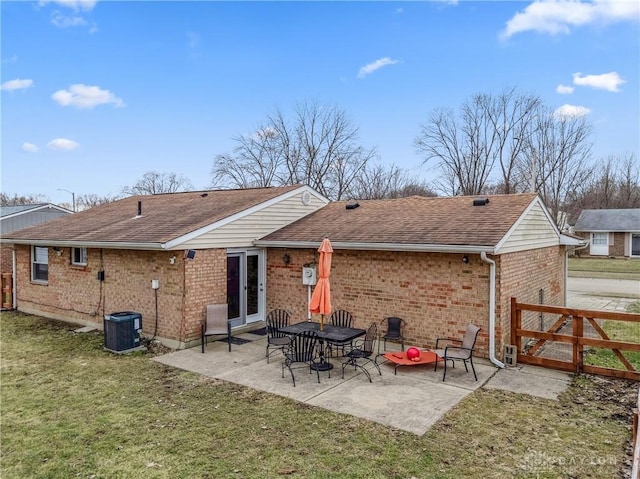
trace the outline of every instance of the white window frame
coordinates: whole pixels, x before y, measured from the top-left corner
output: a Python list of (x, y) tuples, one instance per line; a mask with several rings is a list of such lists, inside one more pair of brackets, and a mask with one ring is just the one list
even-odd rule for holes
[(602, 246), (609, 245), (609, 233), (594, 232), (593, 234), (592, 232), (592, 244), (595, 245)]
[(71, 251), (71, 261), (72, 265), (83, 266), (87, 265), (87, 247), (73, 247)]
[[(33, 245), (31, 251), (31, 278), (33, 282), (44, 283), (48, 283), (48, 247), (37, 246)], [(46, 265), (46, 278), (38, 277), (37, 265)], [(41, 277), (42, 276), (42, 272), (40, 272)]]
[(635, 258), (640, 257), (640, 255), (634, 255), (633, 252), (633, 237), (636, 236), (640, 236), (640, 232), (630, 232), (629, 235), (629, 247), (628, 254), (629, 252), (629, 257)]

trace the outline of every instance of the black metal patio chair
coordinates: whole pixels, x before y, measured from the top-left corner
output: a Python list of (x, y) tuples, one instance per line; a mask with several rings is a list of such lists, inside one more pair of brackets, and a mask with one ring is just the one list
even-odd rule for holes
[(371, 376), (365, 365), (371, 362), (381, 376), (381, 371), (376, 361), (372, 357), (374, 353), (374, 343), (378, 336), (378, 330), (376, 322), (372, 322), (368, 329), (363, 339), (357, 340), (353, 343), (353, 347), (344, 355), (349, 359), (342, 364), (342, 376), (344, 379), (344, 371), (347, 366), (354, 366), (354, 369), (359, 368), (368, 378), (371, 383), (372, 381)]
[(289, 325), (290, 319), (289, 313), (283, 309), (274, 309), (267, 314), (266, 319), (267, 337), (266, 354), (267, 362), (269, 363), (270, 354), (278, 350), (282, 350), (283, 348), (291, 343), (291, 337), (284, 333), (280, 332), (280, 329)]
[[(331, 324), (335, 326), (351, 328), (352, 327), (353, 317), (349, 311), (345, 310), (335, 310), (331, 315), (329, 320)], [(343, 357), (345, 352), (345, 348), (347, 345), (352, 346), (352, 341), (337, 343), (338, 342), (327, 343), (327, 350), (328, 356), (333, 356), (333, 350), (343, 349), (342, 350)]]
[[(289, 369), (293, 382), (294, 388), (296, 384), (293, 369), (305, 366), (309, 368), (309, 374), (312, 374), (313, 366), (318, 364), (318, 334), (314, 331), (303, 331), (291, 337), (291, 342), (282, 349), (285, 359), (282, 364), (282, 375), (283, 379), (285, 367)], [(319, 370), (316, 368), (318, 384), (320, 381)], [(293, 366), (296, 364), (300, 364), (300, 366)]]
[[(403, 330), (406, 325), (406, 321), (404, 319), (397, 317), (385, 317), (381, 322), (381, 328), (384, 332), (381, 338), (384, 342), (384, 350), (386, 350), (386, 344), (387, 340), (401, 343), (401, 348), (404, 352), (404, 339)], [(386, 323), (386, 329), (384, 326)]]

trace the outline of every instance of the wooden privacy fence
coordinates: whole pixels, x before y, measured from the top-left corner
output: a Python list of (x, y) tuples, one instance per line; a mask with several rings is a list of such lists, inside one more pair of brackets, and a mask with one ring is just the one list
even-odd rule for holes
[[(511, 343), (516, 346), (518, 362), (579, 373), (587, 373), (636, 380), (640, 380), (640, 373), (622, 352), (640, 353), (640, 314), (585, 310), (553, 306), (518, 303), (516, 298), (511, 298)], [(619, 369), (585, 364), (585, 354), (592, 348), (602, 348), (610, 350), (624, 368)], [(631, 322), (636, 332), (635, 337), (623, 340), (612, 340), (603, 328), (604, 321)], [(543, 331), (523, 328), (523, 313), (538, 313), (540, 318), (551, 315), (552, 324)], [(539, 322), (535, 320), (526, 323)], [(541, 320), (541, 325), (546, 323)]]
[(13, 281), (11, 273), (1, 273), (1, 292), (2, 296), (1, 305), (2, 309), (13, 309)]

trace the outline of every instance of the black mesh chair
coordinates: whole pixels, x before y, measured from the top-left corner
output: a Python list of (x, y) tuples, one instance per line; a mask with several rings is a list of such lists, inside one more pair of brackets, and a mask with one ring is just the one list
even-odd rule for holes
[(276, 309), (269, 312), (266, 318), (267, 337), (266, 356), (268, 364), (269, 362), (270, 355), (277, 350), (281, 350), (291, 342), (291, 337), (284, 333), (280, 332), (280, 329), (289, 325), (290, 319), (290, 315), (286, 310), (280, 309)]
[[(452, 361), (452, 367), (455, 367), (455, 361), (463, 361), (467, 373), (468, 373), (467, 360), (471, 365), (475, 380), (477, 381), (477, 377), (473, 362), (473, 354), (478, 334), (481, 328), (469, 323), (466, 329), (465, 335), (462, 340), (447, 338), (436, 338), (436, 344), (435, 353), (444, 359), (444, 368), (443, 381), (445, 380), (447, 369), (447, 362)], [(442, 349), (438, 349), (441, 341), (446, 342), (453, 343), (453, 345), (447, 345)], [(438, 361), (436, 361), (434, 371), (437, 370)]]
[[(329, 321), (333, 326), (346, 327), (351, 328), (353, 320), (352, 314), (348, 311), (344, 310), (335, 310), (331, 315)], [(327, 353), (329, 356), (333, 356), (333, 350), (341, 348), (343, 356), (345, 352), (345, 346), (350, 345), (351, 347), (352, 341), (339, 343), (337, 342), (327, 344)]]
[(354, 366), (354, 369), (359, 368), (368, 378), (371, 383), (372, 381), (370, 374), (366, 367), (366, 364), (371, 363), (381, 375), (381, 371), (376, 361), (372, 359), (374, 352), (374, 343), (378, 336), (378, 330), (376, 322), (372, 322), (365, 335), (364, 339), (354, 341), (353, 348), (348, 351), (345, 356), (349, 359), (342, 364), (342, 376), (344, 379), (344, 371), (347, 366)]
[[(398, 342), (398, 340), (401, 344), (402, 351), (404, 351), (404, 341), (403, 330), (406, 325), (406, 321), (404, 319), (397, 317), (386, 317), (381, 322), (381, 328), (384, 332), (381, 339), (384, 341), (384, 348), (386, 351), (386, 341), (388, 340)], [(386, 328), (384, 327), (386, 322)]]
[[(290, 343), (282, 348), (285, 359), (282, 365), (282, 375), (283, 379), (285, 367), (289, 369), (293, 382), (295, 388), (295, 379), (293, 369), (296, 368), (295, 364), (303, 364), (309, 368), (309, 373), (312, 374), (312, 366), (318, 364), (317, 357), (318, 359), (318, 334), (314, 331), (304, 331), (293, 336)], [(319, 372), (316, 367), (318, 383), (320, 382)]]

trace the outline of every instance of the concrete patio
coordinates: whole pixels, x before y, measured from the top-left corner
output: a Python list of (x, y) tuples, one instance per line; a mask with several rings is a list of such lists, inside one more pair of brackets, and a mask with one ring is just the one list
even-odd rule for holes
[[(437, 372), (429, 365), (399, 368), (394, 376), (394, 366), (380, 357), (382, 376), (370, 365), (372, 384), (362, 372), (348, 366), (342, 379), (342, 358), (332, 358), (331, 362), (335, 365), (330, 378), (328, 372), (321, 372), (319, 384), (315, 373), (310, 375), (305, 367), (295, 370), (296, 384), (294, 388), (288, 369), (282, 374), (282, 355), (277, 352), (272, 355), (269, 365), (265, 358), (266, 337), (250, 333), (242, 333), (238, 337), (249, 341), (240, 345), (232, 345), (232, 351), (228, 353), (226, 341), (213, 341), (207, 345), (203, 355), (198, 348), (177, 351), (153, 358), (156, 362), (279, 395), (333, 411), (360, 417), (419, 435), (423, 434), (449, 410), (470, 393), (490, 382), (499, 370), (485, 359), (474, 359), (478, 379), (476, 383), (470, 370), (468, 374), (460, 362), (454, 369), (448, 368), (446, 382), (442, 381), (443, 369), (440, 365)], [(547, 384), (551, 381), (552, 387), (541, 386), (537, 378), (532, 388), (532, 376), (538, 368), (527, 369), (532, 373), (523, 376), (522, 368), (514, 368), (492, 386), (501, 389), (528, 388), (531, 393), (545, 397), (552, 397), (566, 387), (568, 376), (562, 373), (558, 376), (545, 370)]]

